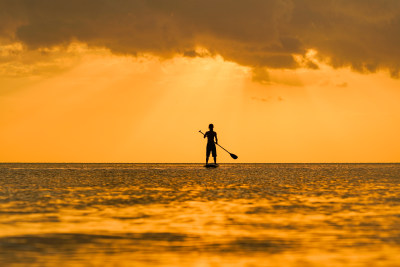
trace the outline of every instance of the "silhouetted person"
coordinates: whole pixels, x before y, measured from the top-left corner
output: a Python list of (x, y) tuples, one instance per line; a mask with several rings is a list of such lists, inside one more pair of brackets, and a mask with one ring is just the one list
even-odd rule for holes
[[(215, 143), (219, 143), (218, 142), (217, 135), (217, 133), (213, 131), (214, 126), (213, 124), (209, 124), (209, 131), (208, 131), (204, 134), (204, 138), (206, 138), (207, 136), (208, 142), (207, 140), (206, 155), (206, 164), (208, 164), (210, 154), (211, 152), (214, 159), (214, 163), (216, 164), (216, 159), (217, 155), (216, 152), (216, 148)], [(214, 141), (215, 138), (215, 142)]]

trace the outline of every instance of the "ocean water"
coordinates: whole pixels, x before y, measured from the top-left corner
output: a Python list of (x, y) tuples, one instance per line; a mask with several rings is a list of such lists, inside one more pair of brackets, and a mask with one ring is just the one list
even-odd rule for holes
[(218, 169), (206, 169), (200, 164), (0, 164), (0, 266), (289, 266), (400, 266), (400, 164), (222, 164)]

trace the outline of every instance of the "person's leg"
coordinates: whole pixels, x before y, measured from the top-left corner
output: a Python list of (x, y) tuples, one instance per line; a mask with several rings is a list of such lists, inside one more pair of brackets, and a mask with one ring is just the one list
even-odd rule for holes
[(216, 158), (217, 156), (216, 152), (216, 148), (214, 144), (212, 151), (212, 155), (214, 159), (214, 164), (216, 164)]
[(207, 145), (206, 150), (206, 164), (208, 164), (210, 154), (211, 150), (209, 147), (209, 145)]

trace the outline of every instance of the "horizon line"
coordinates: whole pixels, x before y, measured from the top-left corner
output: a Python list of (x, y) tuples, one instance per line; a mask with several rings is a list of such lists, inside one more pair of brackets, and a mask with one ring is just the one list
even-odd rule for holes
[[(204, 162), (19, 162), (0, 162), (0, 164), (204, 164)], [(232, 162), (221, 162), (217, 164), (400, 164), (400, 162), (242, 162), (238, 163)]]

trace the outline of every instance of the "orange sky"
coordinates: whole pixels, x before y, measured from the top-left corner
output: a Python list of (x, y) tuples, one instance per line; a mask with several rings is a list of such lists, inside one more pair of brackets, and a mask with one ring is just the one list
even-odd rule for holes
[[(130, 25), (109, 29), (102, 25), (103, 34), (95, 37), (90, 31), (80, 32), (90, 22), (78, 20), (81, 10), (65, 11), (83, 26), (77, 30), (63, 23), (64, 36), (71, 36), (68, 40), (60, 39), (52, 29), (42, 28), (42, 39), (34, 39), (39, 13), (54, 14), (53, 7), (37, 9), (37, 13), (20, 15), (20, 20), (4, 19), (0, 34), (0, 144), (0, 162), (203, 162), (205, 155), (205, 141), (197, 130), (207, 130), (208, 123), (214, 123), (221, 144), (240, 158), (234, 161), (223, 150), (218, 150), (219, 162), (399, 162), (400, 142), (398, 136), (400, 128), (400, 81), (397, 77), (397, 51), (391, 50), (398, 40), (377, 36), (387, 42), (362, 43), (359, 50), (352, 36), (368, 26), (371, 33), (359, 35), (369, 41), (380, 28), (381, 22), (396, 28), (400, 19), (396, 2), (387, 1), (388, 9), (378, 10), (374, 16), (369, 15), (376, 6), (363, 7), (359, 13), (349, 13), (351, 6), (338, 6), (336, 12), (354, 23), (347, 36), (337, 30), (332, 30), (328, 41), (322, 43), (323, 30), (295, 33), (301, 45), (292, 37), (280, 38), (281, 49), (274, 48), (275, 39), (269, 37), (260, 41), (253, 25), (244, 24), (234, 32), (224, 29), (231, 16), (244, 21), (247, 13), (240, 16), (230, 9), (223, 19), (207, 23), (195, 16), (191, 19), (185, 17), (177, 4), (172, 15), (165, 16), (172, 7), (145, 7), (158, 20), (154, 28), (132, 31), (141, 35), (143, 44), (135, 39), (123, 39), (119, 34), (130, 30)], [(300, 21), (304, 11), (298, 7), (280, 6), (273, 0), (267, 1), (277, 9), (269, 15), (278, 21), (287, 37), (292, 34), (286, 17), (279, 12), (291, 12), (292, 20)], [(159, 31), (158, 24), (169, 25), (171, 35), (163, 36)], [(0, 6), (11, 5), (9, 1), (0, 0)], [(321, 5), (313, 15), (325, 12)], [(16, 3), (11, 10), (18, 14), (19, 7)], [(99, 18), (92, 18), (92, 22), (101, 23)], [(176, 27), (184, 22), (187, 29)], [(158, 47), (157, 38), (164, 42)], [(111, 18), (115, 27), (117, 18)], [(266, 45), (260, 53), (261, 43)], [(357, 6), (358, 1), (349, 1)]]

